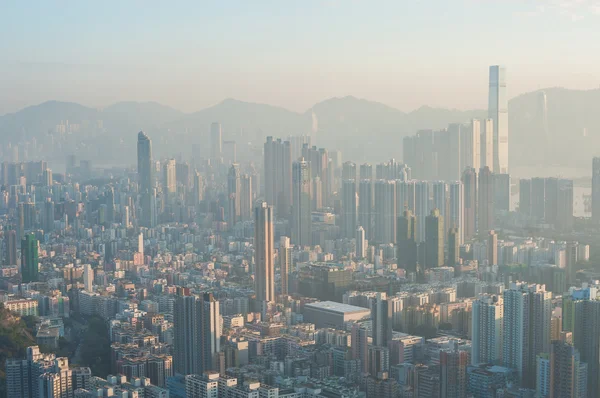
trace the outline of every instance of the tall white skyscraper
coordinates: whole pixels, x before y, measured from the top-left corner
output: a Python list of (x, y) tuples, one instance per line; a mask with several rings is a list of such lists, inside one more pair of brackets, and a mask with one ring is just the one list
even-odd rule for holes
[(482, 295), (472, 303), (472, 342), (471, 361), (472, 365), (487, 363), (498, 364), (502, 363), (502, 343), (503, 321), (503, 300), (501, 296), (489, 295)]
[(489, 167), (490, 171), (494, 171), (494, 166), (493, 161), (495, 148), (494, 145), (494, 124), (492, 119), (485, 119), (481, 121), (480, 150), (480, 168)]
[(493, 172), (504, 174), (509, 174), (508, 157), (508, 102), (506, 78), (506, 68), (501, 66), (496, 65), (489, 68), (489, 88), (488, 117), (493, 120), (494, 130), (494, 165)]
[(462, 150), (461, 175), (467, 167), (473, 168), (477, 170), (481, 167), (481, 121), (477, 119), (473, 119), (468, 127), (461, 129), (462, 137), (461, 142)]
[(84, 285), (84, 290), (88, 292), (92, 292), (93, 291), (93, 287), (94, 273), (92, 268), (90, 264), (84, 264), (83, 267), (84, 273), (83, 277)]
[(367, 242), (365, 236), (365, 231), (362, 226), (359, 226), (356, 231), (355, 236), (356, 244), (355, 242), (356, 248), (356, 257), (360, 259), (365, 258), (366, 254), (366, 250)]
[(281, 285), (281, 294), (285, 296), (288, 295), (289, 285), (289, 280), (288, 278), (291, 271), (292, 261), (292, 247), (290, 243), (290, 238), (283, 235), (280, 239), (279, 249), (278, 254), (278, 258), (280, 267)]
[(254, 219), (255, 227), (254, 245), (255, 249), (255, 289), (256, 297), (259, 302), (270, 302), (275, 300), (274, 283), (274, 221), (273, 208), (268, 206), (266, 202), (262, 202), (255, 207), (255, 215)]
[(140, 253), (143, 258), (144, 254), (144, 238), (143, 233), (139, 233), (138, 238), (138, 246), (137, 250), (139, 254)]

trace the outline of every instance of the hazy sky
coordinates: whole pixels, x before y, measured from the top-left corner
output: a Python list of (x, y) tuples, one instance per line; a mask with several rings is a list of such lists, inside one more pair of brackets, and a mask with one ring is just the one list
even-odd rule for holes
[(1, 0), (0, 10), (0, 114), (52, 99), (78, 102), (91, 106), (103, 106), (121, 100), (157, 101), (185, 111), (198, 110), (230, 97), (248, 101), (268, 103), (299, 111), (329, 97), (351, 95), (379, 101), (406, 111), (425, 105), (466, 109), (486, 106), (488, 65), (502, 64), (508, 67), (510, 96), (544, 87), (597, 88), (600, 82), (600, 1), (590, 0), (346, 0), (134, 1), (42, 1)]

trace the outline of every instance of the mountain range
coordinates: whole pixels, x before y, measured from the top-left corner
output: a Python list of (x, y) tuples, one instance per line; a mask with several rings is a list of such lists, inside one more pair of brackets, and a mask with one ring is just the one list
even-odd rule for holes
[[(92, 108), (74, 103), (51, 101), (25, 108), (15, 113), (0, 116), (0, 132), (4, 143), (22, 143), (35, 138), (41, 152), (62, 161), (67, 154), (76, 153), (82, 158), (89, 158), (101, 164), (134, 164), (136, 131), (145, 130), (153, 140), (156, 156), (189, 155), (193, 154), (208, 155), (210, 123), (218, 120), (223, 126), (223, 140), (236, 140), (239, 152), (259, 154), (266, 135), (285, 138), (291, 135), (311, 134), (315, 145), (332, 149), (340, 149), (345, 160), (378, 162), (391, 158), (402, 159), (402, 138), (421, 129), (442, 129), (450, 123), (467, 122), (472, 118), (486, 117), (486, 110), (458, 110), (435, 108), (424, 106), (411, 112), (404, 112), (380, 103), (348, 96), (341, 98), (332, 98), (316, 104), (302, 114), (279, 107), (227, 99), (214, 106), (189, 114), (154, 102), (122, 102), (100, 109)], [(511, 167), (587, 167), (600, 144), (600, 90), (572, 90), (560, 88), (550, 88), (521, 95), (509, 101), (509, 150)], [(55, 126), (67, 120), (81, 126), (78, 131), (60, 135), (55, 132)]]

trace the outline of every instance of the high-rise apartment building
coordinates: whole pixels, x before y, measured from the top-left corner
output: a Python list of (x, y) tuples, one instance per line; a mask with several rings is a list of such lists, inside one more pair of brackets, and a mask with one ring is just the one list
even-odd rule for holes
[(581, 361), (587, 363), (588, 368), (587, 385), (588, 397), (596, 397), (600, 396), (599, 384), (600, 358), (600, 320), (600, 300), (596, 300), (596, 288), (592, 287), (572, 290), (569, 295), (564, 295), (562, 304), (563, 312), (563, 320), (562, 329), (566, 332), (572, 332), (573, 344), (579, 352), (581, 356)]
[(371, 179), (361, 179), (359, 183), (358, 219), (358, 224), (364, 228), (366, 239), (372, 239), (373, 207), (374, 192), (373, 191), (373, 183)]
[(266, 202), (262, 202), (255, 207), (255, 215), (254, 219), (255, 229), (254, 243), (255, 251), (255, 287), (256, 299), (260, 302), (271, 302), (275, 300), (274, 279), (274, 216), (272, 207), (268, 206)]
[(376, 180), (374, 186), (374, 198), (374, 235), (373, 240), (380, 244), (391, 243), (395, 242), (396, 230), (396, 189), (394, 180)]
[(285, 236), (281, 236), (280, 241), (278, 255), (278, 259), (280, 267), (281, 285), (281, 293), (284, 297), (288, 295), (289, 287), (289, 275), (291, 271), (292, 263), (292, 247), (290, 243), (290, 238)]
[(355, 254), (358, 259), (361, 259), (366, 257), (367, 246), (368, 242), (366, 238), (365, 229), (360, 225), (355, 232), (355, 246), (356, 244)]
[(429, 216), (426, 217), (426, 234), (425, 247), (426, 251), (425, 256), (425, 268), (432, 268), (444, 266), (444, 240), (445, 234), (444, 223), (444, 219), (440, 214), (438, 209), (434, 209)]
[(504, 307), (503, 344), (503, 358), (504, 366), (516, 369), (521, 385), (531, 389), (534, 385), (536, 373), (536, 358), (538, 354), (548, 352), (550, 347), (550, 325), (552, 313), (552, 293), (546, 291), (544, 285), (530, 285), (526, 283), (518, 282), (513, 284), (503, 293)]
[(17, 232), (14, 230), (9, 230), (5, 232), (4, 237), (5, 252), (4, 255), (4, 265), (17, 265)]
[(221, 326), (219, 302), (209, 293), (205, 293), (200, 297), (182, 294), (176, 297), (173, 313), (173, 331), (174, 335), (173, 358), (175, 372), (183, 375), (192, 374), (200, 374), (206, 371), (216, 369), (218, 357), (217, 355), (220, 350)]
[(85, 291), (90, 292), (94, 291), (93, 290), (94, 272), (92, 266), (89, 264), (84, 264), (83, 268), (84, 268), (83, 278)]
[(594, 157), (592, 163), (592, 220), (596, 223), (600, 223), (600, 157)]
[(39, 278), (39, 260), (38, 256), (39, 242), (33, 233), (30, 233), (25, 235), (21, 242), (21, 267), (22, 283), (37, 282)]
[(440, 398), (467, 398), (467, 367), (469, 364), (469, 354), (467, 351), (455, 349), (446, 349), (440, 351), (439, 355), (440, 371)]
[(175, 159), (167, 159), (163, 166), (163, 188), (167, 195), (171, 196), (177, 192), (177, 174), (176, 172), (177, 168)]
[(495, 213), (495, 208), (494, 179), (494, 175), (487, 166), (480, 170), (478, 178), (478, 230), (480, 234), (485, 234), (490, 230), (494, 229)]
[(241, 178), (239, 165), (234, 163), (231, 166), (229, 170), (227, 179), (228, 193), (228, 218), (230, 226), (234, 226), (237, 221), (240, 221), (241, 215)]
[(137, 151), (138, 188), (140, 196), (141, 217), (139, 222), (141, 226), (151, 228), (156, 225), (156, 217), (154, 181), (153, 173), (154, 173), (152, 157), (152, 144), (150, 139), (143, 131), (138, 132)]
[(472, 365), (484, 364), (485, 363), (498, 364), (502, 363), (503, 326), (504, 310), (503, 300), (502, 296), (490, 295), (481, 295), (472, 303), (472, 344), (471, 361)]
[(302, 158), (293, 164), (292, 182), (293, 188), (292, 225), (292, 243), (299, 246), (310, 246), (312, 242), (312, 199), (311, 191), (312, 187), (311, 180), (311, 164)]
[(532, 204), (531, 199), (532, 190), (531, 183), (531, 179), (520, 179), (519, 184), (519, 211), (523, 216), (530, 217), (532, 212), (531, 207)]
[(445, 217), (446, 225), (447, 229), (455, 228), (457, 231), (457, 241), (458, 245), (462, 245), (464, 241), (464, 187), (463, 183), (459, 181), (456, 181), (448, 184), (448, 211)]
[(462, 136), (461, 143), (462, 149), (461, 175), (466, 168), (474, 168), (475, 170), (479, 170), (481, 163), (481, 121), (477, 119), (473, 119), (468, 127), (464, 127), (462, 130)]
[(477, 228), (476, 219), (478, 213), (477, 208), (478, 191), (477, 188), (477, 173), (475, 168), (467, 168), (463, 173), (462, 180), (464, 191), (464, 209), (463, 213), (464, 219), (464, 234), (463, 236), (465, 241), (470, 240), (476, 235)]
[(356, 184), (354, 179), (347, 179), (342, 181), (342, 236), (346, 238), (353, 238), (358, 222), (358, 199), (356, 189)]
[(274, 140), (273, 137), (267, 137), (264, 147), (264, 191), (265, 200), (274, 207), (279, 217), (285, 218), (289, 216), (290, 208), (294, 203), (292, 199), (292, 148), (289, 141), (282, 142), (281, 138)]
[(417, 219), (417, 243), (425, 242), (426, 226), (426, 217), (429, 216), (432, 209), (430, 198), (430, 187), (428, 181), (416, 181), (414, 185), (415, 199), (413, 212)]
[(509, 174), (508, 155), (508, 141), (509, 137), (508, 124), (508, 102), (506, 68), (501, 66), (490, 66), (489, 73), (489, 88), (488, 117), (493, 120), (494, 138), (494, 151), (493, 172), (501, 174)]
[(487, 247), (487, 257), (489, 265), (498, 265), (498, 238), (497, 234), (494, 230), (490, 230), (488, 234)]
[(416, 238), (417, 220), (410, 210), (405, 210), (402, 216), (399, 217), (397, 223), (397, 263), (399, 267), (403, 268), (408, 272), (417, 273), (417, 245)]
[(495, 211), (504, 214), (508, 213), (510, 211), (511, 191), (511, 179), (509, 174), (494, 174), (494, 192), (495, 198), (494, 203)]
[(377, 293), (376, 297), (371, 299), (371, 308), (372, 328), (373, 346), (387, 347), (392, 338), (392, 303), (388, 301), (385, 293)]
[(489, 167), (491, 171), (494, 171), (494, 125), (492, 119), (485, 119), (481, 121), (480, 150), (480, 168)]

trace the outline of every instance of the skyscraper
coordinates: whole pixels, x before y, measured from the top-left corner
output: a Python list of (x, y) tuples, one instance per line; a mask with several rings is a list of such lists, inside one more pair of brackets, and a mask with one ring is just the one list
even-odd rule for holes
[(39, 243), (34, 234), (30, 233), (25, 235), (21, 242), (21, 265), (22, 283), (37, 282), (39, 277), (39, 266), (38, 251)]
[(439, 210), (441, 216), (445, 219), (447, 219), (447, 210), (449, 203), (448, 192), (448, 188), (446, 183), (442, 181), (437, 181), (431, 183), (433, 201), (432, 202), (432, 208)]
[(359, 226), (356, 231), (355, 234), (355, 246), (356, 244), (355, 254), (358, 259), (361, 259), (366, 257), (367, 245), (367, 241), (365, 235), (365, 231), (363, 227)]
[(594, 157), (592, 163), (592, 219), (596, 224), (600, 223), (600, 157)]
[(220, 351), (221, 330), (220, 307), (219, 301), (214, 297), (212, 293), (204, 293), (201, 298), (200, 302), (202, 306), (202, 316), (201, 320), (202, 334), (202, 340), (203, 346), (201, 352), (203, 364), (202, 371), (217, 369), (217, 356)]
[(478, 230), (480, 234), (486, 234), (489, 230), (494, 229), (495, 213), (495, 209), (494, 202), (495, 198), (494, 191), (494, 176), (488, 167), (484, 167), (479, 171), (478, 186)]
[(531, 196), (532, 192), (531, 181), (530, 179), (520, 179), (519, 184), (519, 211), (522, 215), (527, 217), (531, 216)]
[(388, 343), (392, 338), (392, 304), (387, 299), (386, 293), (380, 293), (377, 293), (376, 297), (371, 299), (371, 316), (373, 325), (372, 328), (373, 344), (374, 346), (387, 347)]
[(4, 235), (4, 242), (6, 251), (4, 259), (4, 265), (17, 265), (17, 232), (14, 230), (7, 230)]
[(426, 250), (425, 257), (425, 268), (441, 267), (444, 263), (444, 237), (445, 233), (444, 224), (444, 219), (440, 214), (438, 209), (434, 209), (426, 219), (426, 235), (425, 246)]
[(156, 226), (155, 202), (154, 197), (155, 195), (153, 187), (154, 183), (153, 173), (152, 150), (152, 143), (148, 136), (142, 131), (138, 132), (137, 151), (138, 186), (140, 196), (141, 210), (141, 214), (140, 225), (150, 228)]
[(265, 202), (257, 204), (254, 211), (255, 215), (254, 219), (255, 229), (254, 243), (255, 253), (255, 290), (257, 301), (262, 302), (269, 302), (274, 301), (275, 297), (274, 284), (274, 228), (273, 223), (274, 221), (273, 208)]
[(415, 198), (414, 209), (413, 211), (417, 219), (416, 237), (417, 243), (425, 242), (426, 228), (426, 218), (430, 213), (432, 209), (430, 201), (430, 192), (429, 183), (426, 181), (418, 181), (414, 183)]
[(462, 134), (463, 136), (461, 141), (462, 151), (461, 174), (465, 168), (473, 168), (477, 171), (481, 166), (481, 121), (477, 119), (472, 119), (468, 128), (462, 128)]
[(410, 210), (405, 210), (402, 216), (398, 217), (397, 228), (397, 263), (399, 267), (403, 268), (408, 272), (417, 273), (417, 247), (416, 236), (417, 220)]
[(472, 346), (471, 361), (472, 365), (476, 365), (486, 363), (498, 364), (502, 363), (503, 326), (504, 310), (503, 300), (501, 296), (489, 295), (481, 295), (472, 303)]
[(487, 247), (488, 257), (488, 265), (498, 265), (498, 238), (496, 233), (494, 230), (490, 230), (488, 234)]
[(450, 123), (446, 132), (448, 144), (444, 151), (439, 152), (446, 155), (447, 161), (441, 169), (445, 171), (442, 175), (446, 181), (455, 180), (460, 178), (462, 171), (462, 159), (463, 155), (462, 151), (463, 147), (461, 141), (463, 134), (462, 130), (465, 129), (461, 123)]
[(531, 215), (535, 220), (539, 222), (543, 221), (546, 213), (545, 209), (546, 203), (546, 178), (532, 178), (531, 183)]
[(163, 167), (163, 187), (168, 196), (171, 196), (177, 192), (177, 176), (176, 172), (177, 168), (175, 159), (167, 159)]
[(535, 382), (536, 356), (541, 353), (548, 352), (550, 348), (550, 325), (552, 310), (552, 293), (545, 291), (544, 285), (531, 285), (521, 282), (511, 284), (510, 288), (504, 291), (503, 295), (504, 305), (503, 344), (503, 358), (504, 366), (516, 369), (521, 385), (531, 389)]
[(448, 213), (445, 218), (447, 229), (453, 228), (457, 229), (457, 241), (458, 245), (462, 245), (464, 241), (464, 187), (463, 183), (459, 181), (456, 181), (448, 184), (449, 201), (448, 204)]
[(358, 224), (364, 228), (366, 239), (372, 239), (373, 206), (373, 184), (371, 179), (361, 179), (359, 185), (358, 217)]
[(464, 188), (464, 213), (463, 211), (464, 219), (464, 241), (471, 240), (476, 235), (477, 227), (476, 221), (477, 211), (477, 201), (478, 197), (477, 186), (477, 173), (475, 168), (467, 168), (463, 173), (462, 181)]
[(573, 228), (574, 221), (573, 214), (574, 209), (573, 200), (573, 180), (561, 179), (559, 181), (557, 205), (557, 213), (555, 219), (555, 226), (558, 230), (569, 231)]
[(311, 164), (302, 158), (298, 161), (293, 163), (292, 181), (293, 191), (292, 222), (292, 243), (299, 246), (310, 246), (312, 242), (312, 213), (311, 208), (312, 204), (311, 191)]
[(511, 191), (511, 179), (509, 174), (494, 174), (494, 190), (495, 198), (494, 203), (495, 211), (504, 214), (508, 213), (510, 211)]
[(279, 249), (278, 254), (278, 258), (280, 267), (281, 285), (281, 293), (284, 297), (288, 295), (289, 287), (289, 274), (291, 270), (292, 262), (292, 248), (289, 237), (283, 236), (280, 239)]
[(467, 398), (467, 367), (469, 364), (469, 354), (466, 350), (450, 349), (446, 349), (439, 352), (440, 372), (440, 398)]
[(229, 222), (230, 226), (234, 226), (236, 222), (240, 220), (241, 212), (241, 179), (240, 172), (238, 164), (234, 163), (229, 169), (227, 183), (228, 181), (228, 212)]
[(450, 228), (448, 231), (448, 239), (447, 237), (448, 245), (448, 252), (446, 264), (448, 266), (454, 266), (458, 263), (459, 259), (460, 252), (459, 237), (458, 238), (459, 233), (457, 228)]
[(490, 66), (489, 72), (489, 88), (488, 117), (493, 120), (494, 136), (494, 163), (493, 171), (502, 174), (509, 174), (508, 155), (508, 142), (509, 136), (508, 125), (508, 99), (506, 79), (506, 68), (501, 66)]
[(493, 161), (494, 157), (494, 125), (492, 119), (484, 119), (481, 124), (480, 155), (480, 168), (489, 167), (491, 171), (494, 171), (494, 165)]
[(220, 342), (221, 334), (219, 302), (209, 293), (205, 293), (200, 297), (193, 296), (183, 293), (176, 297), (173, 313), (173, 327), (174, 339), (173, 356), (175, 372), (181, 374), (200, 374), (206, 371), (216, 369), (217, 354), (220, 350)]
[(222, 128), (221, 124), (217, 122), (212, 122), (210, 131), (211, 143), (211, 159), (220, 159), (222, 155)]
[(254, 187), (252, 183), (252, 178), (249, 174), (245, 174), (240, 177), (241, 184), (240, 201), (240, 216), (241, 220), (251, 220), (253, 211)]
[(573, 332), (573, 345), (578, 349), (581, 356), (581, 360), (586, 363), (588, 367), (587, 385), (588, 397), (596, 397), (600, 396), (599, 383), (600, 351), (600, 313), (600, 300), (596, 300), (596, 289), (592, 287), (581, 289), (575, 289), (569, 294), (563, 296), (563, 331)]
[(377, 180), (375, 183), (374, 194), (374, 235), (373, 240), (379, 244), (392, 243), (395, 241), (396, 229), (396, 196), (395, 181), (391, 180)]
[[(587, 389), (588, 365), (581, 360), (580, 353), (574, 346), (564, 339), (565, 335), (571, 333), (563, 333), (563, 340), (559, 340), (551, 342), (549, 360), (550, 364), (549, 379), (549, 392), (548, 397), (584, 397), (588, 396)], [(597, 392), (593, 392), (592, 396), (597, 395)]]
[(349, 238), (353, 238), (358, 222), (358, 200), (356, 190), (356, 184), (354, 179), (342, 180), (342, 236)]
[(94, 272), (91, 265), (89, 264), (84, 264), (83, 269), (84, 267), (84, 276), (83, 274), (84, 287), (85, 291), (89, 292), (93, 292), (93, 288)]

